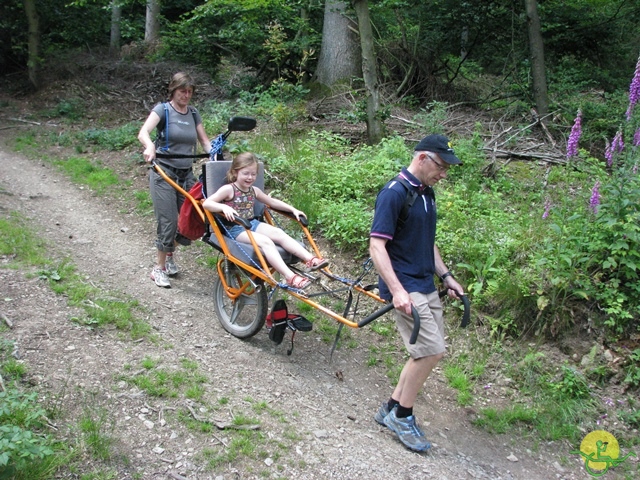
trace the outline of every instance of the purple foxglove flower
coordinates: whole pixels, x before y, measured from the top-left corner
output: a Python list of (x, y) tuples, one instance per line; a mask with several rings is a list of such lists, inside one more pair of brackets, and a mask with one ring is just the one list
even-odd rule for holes
[(633, 146), (640, 146), (640, 126), (636, 131), (634, 135), (633, 144)]
[(613, 150), (612, 145), (608, 142), (610, 141), (606, 140), (605, 157), (607, 161), (607, 165), (611, 168), (613, 161)]
[(592, 190), (592, 194), (590, 199), (589, 206), (593, 213), (597, 214), (599, 203), (600, 205), (600, 195), (599, 191), (600, 183), (599, 181), (596, 181)]
[(550, 199), (547, 198), (545, 202), (544, 211), (542, 217), (542, 219), (546, 219), (549, 215), (551, 206), (551, 202)]
[(625, 146), (623, 140), (622, 136), (622, 132), (619, 130), (616, 134), (612, 142), (612, 149), (613, 153), (619, 153), (623, 151)]
[(570, 158), (578, 154), (578, 144), (581, 134), (581, 118), (582, 114), (581, 110), (578, 110), (578, 114), (574, 121), (574, 122), (567, 144), (567, 158)]
[(630, 120), (634, 107), (640, 99), (640, 56), (636, 65), (634, 76), (630, 85), (629, 96), (629, 105), (626, 114), (628, 120)]

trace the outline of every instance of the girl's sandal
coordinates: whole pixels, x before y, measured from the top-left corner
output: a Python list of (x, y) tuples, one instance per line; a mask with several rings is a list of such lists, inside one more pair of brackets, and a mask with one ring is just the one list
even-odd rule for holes
[(303, 289), (311, 284), (311, 281), (305, 277), (304, 277), (300, 275), (296, 274), (287, 282), (290, 287), (297, 289)]
[(327, 267), (330, 263), (325, 259), (318, 257), (313, 257), (305, 263), (306, 267), (313, 271)]

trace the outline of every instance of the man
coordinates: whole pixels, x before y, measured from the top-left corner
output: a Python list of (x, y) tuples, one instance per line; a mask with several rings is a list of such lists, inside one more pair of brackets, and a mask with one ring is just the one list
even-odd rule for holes
[[(380, 191), (376, 201), (375, 213), (370, 235), (370, 254), (378, 271), (380, 296), (394, 305), (397, 326), (410, 356), (402, 371), (397, 385), (388, 402), (383, 403), (374, 418), (379, 423), (391, 429), (405, 446), (412, 450), (422, 452), (428, 450), (431, 446), (424, 433), (417, 424), (413, 412), (413, 406), (419, 392), (434, 367), (444, 356), (445, 349), (442, 307), (434, 281), (434, 275), (438, 275), (452, 298), (461, 297), (465, 292), (445, 265), (435, 244), (436, 224), (436, 203), (432, 186), (445, 177), (450, 166), (462, 163), (453, 150), (448, 139), (442, 135), (428, 135), (417, 144), (410, 165)], [(413, 324), (411, 313), (412, 304), (417, 310), (421, 321), (420, 333), (415, 344), (411, 345), (410, 340)], [(412, 204), (407, 208), (407, 200), (413, 193), (417, 194)]]

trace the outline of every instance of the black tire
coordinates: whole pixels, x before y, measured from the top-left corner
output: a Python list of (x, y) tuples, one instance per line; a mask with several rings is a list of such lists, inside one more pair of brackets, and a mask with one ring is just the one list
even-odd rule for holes
[[(220, 323), (227, 332), (240, 339), (247, 339), (257, 334), (263, 327), (266, 319), (268, 308), (268, 299), (266, 290), (261, 282), (256, 282), (258, 289), (251, 286), (247, 289), (248, 293), (244, 293), (234, 301), (225, 292), (223, 283), (218, 276), (214, 284), (214, 308)], [(248, 277), (245, 272), (232, 265), (228, 277), (228, 285), (233, 288), (238, 288), (248, 281)]]

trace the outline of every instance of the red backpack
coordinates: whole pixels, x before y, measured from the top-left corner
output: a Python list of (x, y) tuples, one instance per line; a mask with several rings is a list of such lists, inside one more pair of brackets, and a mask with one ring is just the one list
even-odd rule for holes
[[(198, 213), (198, 212), (189, 199), (185, 199), (180, 211), (178, 222), (178, 231), (185, 237), (191, 240), (198, 240), (205, 234), (205, 224)], [(200, 200), (204, 199), (201, 182), (196, 182), (190, 190), (189, 193), (195, 200)]]

